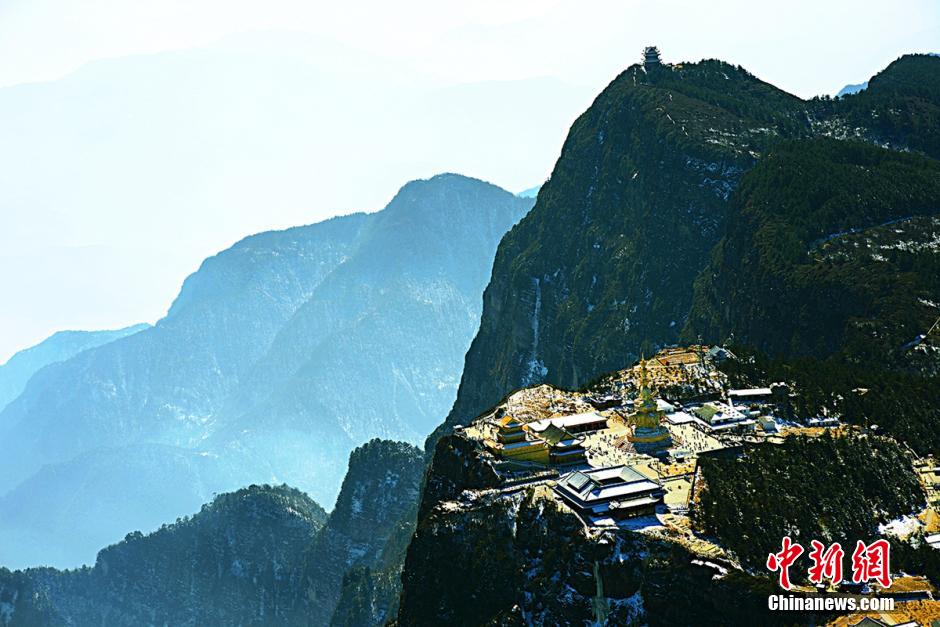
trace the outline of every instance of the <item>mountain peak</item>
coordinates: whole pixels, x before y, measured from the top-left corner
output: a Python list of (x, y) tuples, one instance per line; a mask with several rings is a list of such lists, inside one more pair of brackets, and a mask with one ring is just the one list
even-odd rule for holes
[[(374, 516), (377, 510), (381, 509), (380, 504), (389, 497), (391, 491), (395, 491), (394, 500), (398, 501), (402, 491), (417, 486), (423, 467), (423, 454), (421, 449), (406, 443), (375, 438), (358, 447), (350, 454), (348, 470), (332, 514), (332, 520), (349, 526), (363, 511), (363, 505), (369, 503), (369, 515)], [(380, 468), (385, 470), (379, 477), (375, 470)]]
[(890, 64), (883, 70), (870, 79), (866, 92), (876, 95), (885, 95), (914, 97), (928, 99), (934, 102), (940, 98), (940, 57), (935, 54), (909, 54), (898, 58)]
[(462, 192), (473, 189), (479, 193), (488, 193), (498, 196), (512, 194), (496, 185), (477, 178), (450, 172), (444, 172), (425, 179), (417, 179), (410, 181), (401, 187), (387, 207), (390, 208), (396, 206), (403, 200), (415, 201), (427, 196), (441, 193)]

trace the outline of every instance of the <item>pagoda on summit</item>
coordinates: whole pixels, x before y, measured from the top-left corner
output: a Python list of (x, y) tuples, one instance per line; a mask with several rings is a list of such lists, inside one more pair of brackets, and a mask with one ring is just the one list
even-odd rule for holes
[(634, 402), (634, 411), (629, 420), (634, 426), (633, 432), (628, 438), (636, 452), (655, 457), (664, 457), (673, 443), (669, 432), (664, 423), (664, 412), (660, 410), (649, 385), (646, 360), (641, 358), (640, 367), (639, 393)]
[(652, 66), (658, 66), (662, 65), (661, 55), (657, 46), (648, 46), (644, 48), (642, 55), (642, 62), (644, 67), (648, 68)]

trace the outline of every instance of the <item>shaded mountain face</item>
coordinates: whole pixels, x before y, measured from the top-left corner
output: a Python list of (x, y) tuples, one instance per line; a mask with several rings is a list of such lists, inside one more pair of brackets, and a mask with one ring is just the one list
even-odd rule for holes
[[(513, 389), (542, 381), (575, 388), (655, 347), (677, 342), (693, 304), (693, 284), (730, 224), (734, 195), (742, 175), (782, 141), (823, 136), (858, 139), (937, 155), (935, 141), (940, 137), (935, 86), (940, 74), (940, 58), (917, 55), (900, 59), (874, 78), (868, 91), (836, 100), (802, 101), (756, 79), (742, 69), (717, 61), (650, 68), (632, 67), (615, 79), (572, 127), (552, 175), (539, 192), (535, 207), (501, 242), (485, 294), (482, 323), (468, 354), (457, 400), (444, 426), (429, 441), (429, 446), (450, 425), (465, 423)], [(890, 110), (883, 116), (873, 115), (872, 108)]]
[[(286, 624), (300, 624), (300, 618), (287, 613), (299, 588), (299, 558), (321, 529), (328, 518), (322, 508), (301, 492), (287, 487), (252, 486), (233, 493), (220, 495), (191, 518), (180, 519), (148, 535), (132, 532), (124, 540), (101, 551), (93, 568), (65, 572), (47, 568), (12, 573), (0, 568), (0, 599), (15, 586), (27, 586), (46, 615), (39, 625), (80, 624), (138, 625), (143, 624)], [(12, 624), (17, 624), (19, 609), (12, 611)]]
[(0, 618), (1, 624), (26, 625), (93, 624), (124, 625), (155, 624), (328, 625), (345, 575), (353, 567), (381, 567), (382, 550), (404, 513), (415, 510), (424, 464), (419, 448), (399, 442), (373, 440), (351, 453), (348, 472), (333, 512), (328, 516), (318, 504), (295, 488), (256, 485), (216, 497), (191, 517), (185, 517), (150, 534), (130, 533), (120, 542), (101, 551), (93, 568), (65, 572), (45, 567), (13, 572), (0, 568), (0, 603), (10, 607)]
[(866, 88), (854, 94), (846, 94), (836, 100), (814, 101), (814, 113), (817, 119), (817, 129), (839, 138), (854, 137), (892, 148), (921, 152), (935, 158), (940, 158), (940, 58), (932, 54), (916, 54), (901, 57), (871, 79)]
[(825, 139), (782, 144), (742, 179), (726, 235), (715, 249), (714, 257), (695, 286), (695, 301), (686, 332), (687, 339), (700, 335), (708, 341), (733, 341), (779, 357), (827, 357), (837, 354), (850, 361), (906, 368), (913, 365), (935, 372), (940, 366), (940, 351), (926, 343), (916, 346), (910, 343), (929, 330), (940, 315), (940, 162), (859, 143)]
[(691, 302), (690, 285), (707, 260), (707, 253), (719, 238), (728, 208), (728, 199), (742, 172), (752, 166), (757, 156), (779, 137), (811, 132), (801, 101), (724, 62), (707, 61), (670, 68), (631, 67), (615, 79), (573, 125), (551, 177), (540, 189), (535, 207), (501, 242), (486, 295), (480, 330), (467, 356), (463, 382), (449, 423), (465, 422), (515, 388), (542, 381), (574, 387), (639, 355), (644, 342), (675, 341)]
[[(310, 226), (252, 236), (210, 259), (187, 280), (167, 316), (151, 329), (44, 369), (0, 416), (0, 491), (10, 491), (48, 465), (32, 483), (57, 494), (74, 482), (97, 495), (121, 473), (137, 446), (163, 445), (174, 452), (158, 462), (160, 472), (175, 478), (180, 491), (176, 516), (213, 494), (253, 482), (289, 482), (330, 503), (338, 492), (347, 456), (356, 445), (378, 435), (420, 441), (453, 403), (462, 359), (479, 319), (482, 293), (498, 240), (533, 204), (491, 185), (454, 174), (407, 184), (385, 210), (370, 215), (356, 214)], [(67, 520), (64, 511), (82, 508), (89, 523), (105, 512), (124, 528), (153, 528), (168, 516), (167, 502), (156, 498), (161, 489), (147, 482), (139, 485), (141, 504), (118, 513), (100, 497), (69, 505), (22, 488), (4, 501), (27, 509), (0, 512), (0, 521)], [(8, 545), (0, 539), (0, 563), (14, 566), (49, 562), (41, 543)], [(89, 560), (102, 538), (69, 548), (69, 566)], [(49, 527), (49, 539), (82, 537)]]
[(21, 393), (29, 380), (36, 372), (47, 365), (68, 359), (86, 349), (93, 348), (149, 328), (149, 324), (139, 324), (116, 330), (94, 331), (64, 331), (58, 332), (36, 345), (16, 353), (4, 364), (0, 366), (0, 411)]

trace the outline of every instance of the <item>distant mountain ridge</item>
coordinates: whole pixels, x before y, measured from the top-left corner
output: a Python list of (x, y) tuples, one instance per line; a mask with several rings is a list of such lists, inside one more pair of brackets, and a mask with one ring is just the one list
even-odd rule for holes
[(146, 438), (171, 445), (189, 446), (203, 439), (213, 423), (217, 407), (254, 360), (260, 357), (278, 329), (312, 292), (315, 286), (344, 259), (364, 220), (364, 215), (353, 215), (310, 226), (252, 236), (202, 263), (200, 270), (187, 278), (166, 317), (150, 329), (83, 353), (45, 369), (31, 380), (23, 394), (0, 414), (0, 448), (16, 449), (3, 456), (0, 492), (13, 486), (44, 463), (62, 462), (88, 450)]
[(217, 493), (250, 483), (287, 481), (311, 493), (318, 501), (331, 502), (341, 483), (346, 456), (358, 444), (376, 436), (421, 441), (453, 401), (463, 355), (479, 321), (481, 295), (498, 241), (533, 203), (482, 181), (448, 173), (406, 185), (384, 211), (344, 216), (313, 225), (252, 236), (206, 261), (185, 283), (165, 318), (153, 328), (46, 368), (0, 416), (0, 495), (0, 529), (15, 530), (26, 521), (66, 520), (63, 507), (85, 507), (88, 515), (72, 518), (93, 524), (98, 498), (74, 506), (51, 499), (28, 499), (25, 480), (54, 493), (76, 481), (88, 495), (107, 493), (106, 484), (121, 484), (121, 456), (141, 447), (169, 447), (160, 471), (180, 487), (172, 503), (144, 498), (122, 511), (118, 503), (93, 531), (97, 540), (68, 548), (69, 538), (85, 537), (79, 528), (66, 535), (42, 524), (26, 531), (47, 534), (34, 544), (0, 543), (0, 564), (28, 566), (55, 552), (66, 565), (88, 560), (95, 548), (130, 527), (146, 529), (166, 518), (168, 507), (181, 513)]
[(151, 325), (143, 323), (115, 330), (91, 331), (59, 331), (34, 346), (17, 352), (4, 364), (0, 365), (0, 411), (22, 392), (30, 378), (40, 369), (50, 364), (68, 359), (84, 350), (96, 347), (148, 328)]
[(861, 83), (855, 84), (850, 84), (846, 85), (841, 89), (837, 92), (836, 97), (841, 97), (847, 95), (854, 94), (864, 90), (868, 88), (868, 82), (866, 81)]
[(194, 515), (182, 517), (152, 533), (129, 532), (123, 540), (99, 551), (94, 567), (71, 571), (37, 568), (13, 572), (0, 567), (0, 624), (40, 626), (101, 624), (134, 626), (142, 624), (243, 625), (329, 625), (345, 572), (357, 565), (375, 565), (393, 527), (404, 511), (414, 510), (424, 466), (420, 449), (400, 442), (373, 440), (351, 453), (348, 472), (336, 506), (330, 515), (305, 494), (287, 486), (254, 485), (215, 497)]
[[(0, 203), (5, 218), (0, 235), (0, 284), (7, 286), (8, 305), (21, 315), (64, 304), (40, 293), (33, 302), (23, 297), (38, 279), (48, 283), (54, 295), (88, 286), (78, 314), (94, 316), (98, 306), (141, 321), (163, 311), (179, 290), (179, 279), (192, 271), (207, 254), (227, 247), (246, 234), (320, 220), (339, 211), (381, 208), (405, 181), (438, 173), (443, 163), (492, 181), (509, 169), (526, 181), (540, 179), (551, 165), (571, 118), (588, 100), (591, 89), (548, 77), (505, 81), (460, 81), (430, 78), (378, 54), (348, 48), (330, 37), (297, 32), (240, 33), (200, 47), (94, 61), (57, 80), (0, 88), (0, 168), (5, 174)], [(43, 224), (60, 225), (44, 233), (48, 248), (29, 247), (34, 229)], [(100, 242), (93, 253), (70, 242)], [(160, 250), (160, 243), (173, 241), (173, 252)]]

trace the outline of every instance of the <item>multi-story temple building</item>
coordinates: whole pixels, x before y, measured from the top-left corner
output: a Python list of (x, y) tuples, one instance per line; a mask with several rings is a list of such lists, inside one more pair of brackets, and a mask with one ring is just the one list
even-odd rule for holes
[[(496, 440), (488, 439), (487, 444), (494, 453), (503, 459), (521, 462), (533, 462), (544, 465), (561, 466), (584, 463), (585, 459), (584, 438), (573, 434), (568, 430), (549, 421), (538, 425), (538, 429), (532, 428), (536, 423), (525, 424), (511, 416), (506, 415), (496, 423)], [(575, 422), (577, 426), (582, 422)]]
[(643, 65), (647, 67), (655, 65), (661, 65), (662, 63), (659, 49), (655, 46), (648, 46), (643, 49), (642, 59)]
[(584, 516), (592, 523), (608, 519), (621, 519), (655, 513), (657, 505), (663, 502), (663, 488), (660, 482), (649, 478), (624, 465), (573, 472), (562, 477), (555, 486), (555, 491), (570, 507)]

